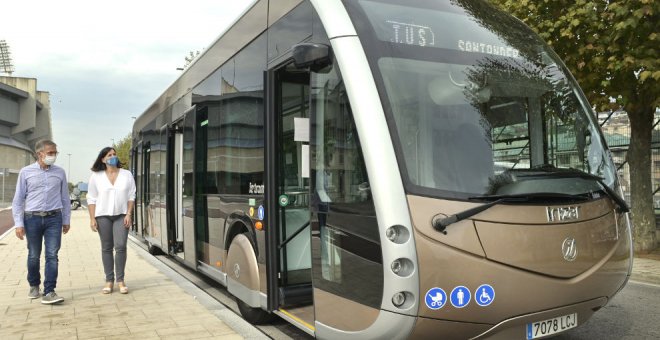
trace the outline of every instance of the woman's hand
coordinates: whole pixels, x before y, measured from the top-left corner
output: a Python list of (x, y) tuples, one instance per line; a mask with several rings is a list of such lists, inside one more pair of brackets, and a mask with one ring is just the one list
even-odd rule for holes
[(95, 219), (90, 219), (90, 226), (93, 232), (97, 232), (98, 231), (98, 227), (97, 222)]
[(127, 230), (128, 229), (131, 227), (132, 223), (132, 215), (130, 214), (126, 214), (124, 218), (124, 226)]

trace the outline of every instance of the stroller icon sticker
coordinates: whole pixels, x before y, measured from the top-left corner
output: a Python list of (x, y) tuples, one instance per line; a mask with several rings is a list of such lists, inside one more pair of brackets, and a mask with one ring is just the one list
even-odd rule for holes
[(442, 308), (445, 304), (447, 299), (447, 295), (443, 289), (436, 287), (434, 287), (427, 292), (425, 297), (425, 301), (426, 305), (429, 309), (436, 310)]
[(493, 287), (487, 284), (483, 284), (477, 288), (474, 295), (475, 296), (475, 300), (478, 305), (482, 307), (486, 307), (492, 303), (495, 297), (495, 292)]

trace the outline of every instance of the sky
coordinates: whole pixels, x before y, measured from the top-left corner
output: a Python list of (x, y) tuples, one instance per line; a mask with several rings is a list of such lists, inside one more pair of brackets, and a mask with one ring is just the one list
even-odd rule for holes
[(0, 39), (8, 43), (15, 71), (13, 77), (37, 78), (37, 90), (50, 92), (51, 116), (53, 139), (60, 153), (56, 163), (69, 173), (69, 182), (87, 182), (91, 173), (90, 169), (100, 150), (127, 136), (131, 131), (134, 120), (181, 74), (180, 68), (191, 51), (204, 51), (252, 4), (253, 0), (189, 0), (185, 1), (153, 0), (116, 0), (109, 2), (74, 0), (43, 0), (27, 1), (9, 0), (0, 5)]

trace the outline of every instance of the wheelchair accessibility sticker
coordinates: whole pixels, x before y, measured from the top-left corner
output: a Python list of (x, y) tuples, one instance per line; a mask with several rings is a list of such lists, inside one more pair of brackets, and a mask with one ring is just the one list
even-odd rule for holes
[(443, 289), (435, 287), (429, 290), (426, 294), (425, 298), (425, 302), (428, 308), (435, 310), (442, 308), (445, 304), (447, 299), (447, 295)]
[(484, 307), (490, 305), (493, 301), (495, 297), (495, 292), (493, 287), (487, 284), (483, 284), (479, 286), (475, 292), (475, 301), (479, 306)]

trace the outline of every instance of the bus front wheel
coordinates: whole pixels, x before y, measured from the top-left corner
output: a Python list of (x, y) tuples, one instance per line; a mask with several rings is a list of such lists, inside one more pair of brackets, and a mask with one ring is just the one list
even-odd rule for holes
[(275, 315), (267, 312), (260, 308), (255, 308), (251, 307), (247, 304), (238, 298), (236, 298), (237, 305), (240, 312), (244, 319), (252, 324), (263, 324), (271, 322), (275, 317)]
[(245, 320), (253, 324), (260, 324), (269, 322), (273, 319), (273, 315), (264, 310), (259, 307), (260, 304), (258, 295), (261, 279), (259, 275), (257, 259), (253, 244), (249, 233), (245, 232), (235, 236), (230, 243), (226, 261), (228, 278), (227, 290), (235, 296), (239, 311)]

